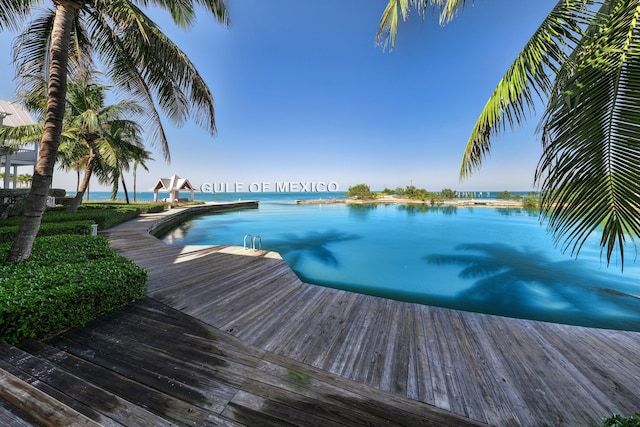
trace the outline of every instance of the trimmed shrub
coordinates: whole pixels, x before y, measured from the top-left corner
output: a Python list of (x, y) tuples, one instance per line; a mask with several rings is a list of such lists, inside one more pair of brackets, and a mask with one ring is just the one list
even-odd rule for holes
[[(63, 208), (48, 209), (43, 216), (42, 223), (29, 260), (21, 263), (0, 264), (0, 339), (13, 343), (26, 339), (39, 339), (85, 323), (128, 303), (145, 296), (147, 272), (127, 259), (120, 256), (111, 248), (107, 239), (87, 235), (91, 233), (93, 224), (97, 223), (99, 229), (105, 229), (138, 216), (142, 212), (158, 212), (164, 209), (164, 204), (148, 203), (127, 205), (120, 203), (97, 203), (92, 205), (82, 205), (77, 213), (66, 213)], [(5, 259), (22, 219), (18, 217), (0, 221), (0, 260)]]
[(28, 194), (29, 190), (25, 189), (0, 189), (0, 219), (4, 219), (10, 217), (14, 217), (23, 214), (25, 200)]
[(112, 202), (86, 202), (81, 205), (79, 209), (103, 209), (108, 208), (131, 209), (136, 209), (143, 213), (151, 213), (160, 212), (164, 210), (166, 206), (166, 203), (154, 202), (136, 202), (128, 204), (120, 202)]
[(66, 190), (64, 189), (51, 188), (48, 193), (48, 195), (57, 198), (61, 198), (66, 196)]
[(640, 427), (640, 412), (638, 412), (633, 416), (625, 417), (615, 414), (609, 417), (604, 420), (603, 427)]
[[(76, 221), (46, 222), (42, 223), (38, 232), (38, 236), (46, 236), (63, 234), (74, 235), (86, 235), (91, 234), (94, 220), (78, 220)], [(16, 236), (19, 226), (19, 225), (8, 226), (0, 227), (0, 242), (12, 242)]]
[[(55, 237), (51, 236), (44, 238), (37, 238), (34, 243), (33, 251), (26, 264), (33, 266), (45, 267), (63, 262), (75, 263), (80, 264), (98, 259), (111, 258), (117, 254), (110, 245), (108, 240), (102, 237), (90, 236), (76, 236), (60, 235)], [(12, 243), (6, 243), (6, 254), (11, 244)], [(3, 246), (0, 246), (0, 254), (2, 254)]]
[[(27, 262), (0, 265), (0, 339), (13, 343), (28, 339), (39, 339), (73, 327), (80, 326), (119, 307), (145, 296), (147, 272), (127, 259), (118, 255), (109, 245), (108, 240), (101, 237), (85, 236), (58, 235), (37, 238), (34, 244), (32, 255)], [(0, 257), (5, 258), (10, 244), (2, 244), (0, 248)]]
[[(161, 212), (164, 208), (164, 204), (156, 203), (140, 203), (130, 204), (102, 202), (82, 204), (77, 213), (68, 213), (64, 207), (58, 207), (47, 210), (43, 216), (39, 236), (65, 233), (70, 234), (91, 234), (91, 224), (96, 223), (101, 231), (136, 217), (143, 213)], [(22, 217), (14, 217), (0, 221), (0, 242), (12, 241), (18, 227), (22, 221)], [(49, 225), (53, 223), (58, 224), (55, 226)], [(64, 227), (64, 223), (71, 224)], [(83, 224), (88, 226), (83, 229)]]

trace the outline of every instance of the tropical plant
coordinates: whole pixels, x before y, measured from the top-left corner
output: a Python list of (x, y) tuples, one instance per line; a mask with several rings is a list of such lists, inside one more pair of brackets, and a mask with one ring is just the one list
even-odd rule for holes
[(75, 171), (76, 175), (76, 192), (79, 189), (82, 175), (80, 174), (86, 167), (86, 162), (88, 158), (88, 148), (83, 144), (65, 143), (64, 137), (62, 138), (57, 157), (58, 159), (58, 167), (63, 170), (68, 172), (71, 171)]
[(425, 189), (416, 189), (412, 198), (419, 200), (425, 201), (429, 199), (430, 197), (430, 193)]
[(441, 194), (443, 198), (448, 199), (452, 199), (456, 198), (456, 192), (453, 190), (448, 188), (444, 188), (446, 189), (441, 190), (440, 194)]
[(46, 80), (47, 105), (45, 110), (44, 132), (40, 145), (39, 159), (34, 171), (32, 186), (26, 201), (24, 220), (7, 258), (11, 261), (23, 260), (29, 257), (41, 220), (61, 138), (67, 86), (67, 72), (71, 69), (92, 69), (85, 64), (97, 57), (113, 84), (129, 93), (150, 112), (154, 132), (168, 161), (169, 157), (168, 145), (160, 119), (159, 106), (174, 123), (181, 124), (191, 117), (211, 133), (215, 135), (214, 103), (209, 88), (187, 57), (139, 7), (154, 7), (169, 11), (175, 24), (186, 29), (194, 23), (198, 5), (207, 11), (220, 23), (228, 25), (228, 14), (224, 0), (211, 0), (155, 1), (133, 0), (53, 1), (53, 8), (41, 9), (43, 0), (3, 0), (0, 4), (0, 30), (7, 28), (19, 30), (31, 15), (31, 20), (24, 25), (25, 30), (18, 36), (14, 54), (16, 61), (20, 92), (29, 100), (33, 94), (34, 103), (28, 106), (41, 105), (42, 82)]
[[(151, 153), (144, 146), (139, 138), (140, 133), (134, 132), (129, 132), (128, 128), (116, 127), (110, 127), (104, 135), (105, 142), (102, 157), (109, 165), (108, 175), (112, 188), (111, 199), (115, 201), (119, 188), (119, 182), (121, 183), (125, 195), (126, 203), (130, 203), (127, 187), (124, 177), (124, 172), (130, 171), (130, 163), (134, 161), (134, 168), (141, 162), (146, 169), (145, 161), (151, 159)], [(134, 183), (134, 192), (135, 190), (135, 181)]]
[(496, 199), (499, 200), (509, 200), (513, 199), (513, 195), (510, 191), (506, 190), (496, 194)]
[(20, 185), (25, 186), (29, 186), (32, 180), (32, 175), (30, 174), (25, 174), (27, 173), (23, 174), (19, 174), (18, 177), (18, 181)]
[(382, 194), (387, 195), (391, 195), (395, 194), (395, 191), (389, 188), (387, 188), (385, 187), (382, 192)]
[(415, 186), (411, 185), (405, 188), (402, 195), (405, 197), (410, 198), (415, 198), (417, 195), (417, 189)]
[(432, 205), (440, 205), (444, 203), (444, 201), (449, 197), (447, 197), (442, 193), (429, 193), (429, 200)]
[(635, 414), (627, 417), (622, 416), (618, 414), (614, 414), (604, 420), (602, 426), (605, 427), (640, 427), (640, 412), (636, 412)]
[(372, 199), (373, 196), (369, 186), (363, 183), (349, 187), (345, 197), (363, 200), (367, 200)]
[[(128, 164), (124, 167), (121, 162), (132, 157), (140, 157), (145, 150), (141, 140), (142, 131), (135, 121), (122, 119), (121, 117), (140, 117), (143, 110), (137, 103), (130, 101), (122, 101), (116, 104), (104, 106), (107, 88), (95, 82), (90, 72), (83, 72), (78, 78), (69, 80), (67, 94), (67, 106), (62, 131), (58, 157), (62, 167), (67, 170), (76, 169), (78, 176), (77, 191), (68, 208), (68, 212), (76, 212), (84, 196), (88, 191), (90, 179), (95, 175), (101, 184), (110, 184), (117, 189), (123, 168), (128, 169)], [(41, 124), (0, 129), (0, 140), (11, 139), (10, 145), (16, 145), (39, 141), (45, 129)], [(81, 170), (85, 172), (81, 180)]]
[[(539, 124), (543, 151), (534, 179), (541, 189), (541, 214), (548, 219), (549, 228), (565, 250), (577, 255), (585, 241), (594, 232), (601, 233), (600, 245), (606, 249), (607, 262), (616, 251), (624, 264), (624, 241), (640, 234), (640, 93), (638, 87), (640, 72), (640, 4), (637, 0), (559, 0), (499, 82), (480, 115), (470, 136), (462, 161), (461, 178), (467, 177), (480, 166), (492, 143), (506, 128), (522, 123), (533, 109), (538, 95), (547, 106)], [(439, 14), (441, 23), (447, 23), (466, 4), (467, 0), (390, 0), (383, 13), (377, 32), (377, 43), (393, 48), (400, 14), (405, 20), (413, 6), (424, 17), (432, 10)]]
[(523, 203), (523, 207), (528, 208), (539, 208), (540, 206), (540, 194), (537, 192), (528, 192), (526, 196), (524, 197), (522, 201)]
[(94, 83), (89, 75), (85, 74), (81, 79), (69, 81), (67, 95), (67, 105), (64, 129), (68, 144), (84, 145), (88, 150), (83, 178), (76, 194), (68, 209), (71, 212), (76, 212), (89, 185), (90, 180), (95, 169), (98, 175), (99, 181), (104, 183), (110, 181), (110, 176), (115, 176), (116, 183), (120, 175), (118, 168), (119, 164), (127, 151), (138, 150), (144, 150), (140, 138), (141, 131), (140, 127), (135, 121), (122, 119), (126, 116), (131, 117), (139, 116), (143, 111), (139, 104), (129, 101), (124, 101), (105, 107), (106, 88), (101, 85)]

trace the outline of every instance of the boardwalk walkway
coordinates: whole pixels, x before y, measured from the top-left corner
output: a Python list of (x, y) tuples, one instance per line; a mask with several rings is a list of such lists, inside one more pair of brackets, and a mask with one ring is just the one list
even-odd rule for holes
[[(101, 393), (114, 388), (107, 403), (95, 397), (79, 404), (67, 394), (55, 398), (101, 424), (141, 425), (144, 411), (154, 420), (184, 425), (469, 425), (485, 423), (496, 426), (593, 426), (612, 413), (630, 415), (640, 409), (640, 333), (592, 329), (470, 313), (381, 299), (302, 283), (275, 253), (246, 251), (232, 247), (169, 247), (147, 233), (165, 215), (148, 215), (113, 228), (105, 233), (118, 251), (149, 270), (149, 298), (87, 328), (69, 332), (49, 342), (0, 349), (0, 367), (57, 397), (65, 387), (94, 388)], [(182, 392), (170, 399), (157, 392), (168, 389), (167, 380)], [(153, 408), (160, 401), (174, 411), (160, 416)], [(129, 413), (137, 414), (138, 424), (124, 417)], [(192, 418), (179, 420), (186, 412)]]

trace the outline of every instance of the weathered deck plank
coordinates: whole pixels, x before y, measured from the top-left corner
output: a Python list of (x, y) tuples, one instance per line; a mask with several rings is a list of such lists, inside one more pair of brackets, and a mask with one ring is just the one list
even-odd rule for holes
[[(422, 401), (471, 418), (497, 425), (573, 425), (592, 424), (613, 413), (630, 414), (640, 409), (640, 363), (636, 355), (640, 352), (640, 333), (600, 330), (469, 313), (392, 301), (302, 284), (290, 273), (273, 266), (281, 260), (225, 255), (212, 249), (206, 256), (211, 267), (210, 275), (197, 263), (200, 274), (195, 280), (179, 277), (184, 272), (165, 272), (162, 283), (151, 295), (257, 346), (379, 389)], [(148, 256), (138, 259), (123, 246), (122, 253), (138, 262), (145, 262), (151, 272), (161, 266)], [(171, 250), (156, 242), (152, 249), (165, 253)], [(138, 233), (143, 227), (128, 223)], [(175, 293), (180, 290), (180, 303), (175, 302)]]
[[(30, 386), (56, 398), (63, 396), (79, 414), (75, 418), (67, 417), (65, 423), (50, 425), (67, 425), (81, 414), (85, 414), (87, 423), (78, 425), (91, 425), (92, 420), (107, 426), (137, 426), (280, 425), (308, 426), (313, 425), (384, 425), (397, 426), (436, 425), (451, 426), (465, 424), (469, 421), (430, 406), (391, 395), (257, 348), (194, 318), (147, 298), (93, 322), (42, 342), (29, 341), (21, 344), (19, 348), (0, 343), (0, 362), (12, 369), (20, 369), (30, 380)], [(24, 425), (24, 419), (17, 416), (15, 425)]]
[[(231, 371), (219, 375), (227, 387), (239, 386), (232, 379), (253, 373), (219, 414), (214, 406), (205, 407), (209, 414), (198, 413), (202, 425), (276, 425), (296, 424), (305, 411), (312, 411), (309, 424), (342, 422), (331, 414), (350, 404), (372, 400), (372, 404), (350, 414), (356, 418), (368, 412), (374, 425), (386, 413), (395, 414), (396, 425), (460, 425), (476, 421), (498, 426), (594, 425), (613, 412), (628, 416), (640, 409), (640, 333), (592, 329), (471, 313), (393, 301), (302, 283), (280, 258), (273, 254), (226, 247), (205, 248), (168, 246), (147, 234), (147, 230), (163, 213), (128, 222), (105, 233), (119, 252), (149, 270), (149, 291), (151, 298), (200, 320), (207, 336), (181, 330), (182, 315), (167, 315), (167, 327), (144, 318), (161, 309), (159, 305), (144, 314), (136, 313), (115, 323), (108, 335), (137, 329), (136, 322), (142, 322), (141, 331), (148, 335), (151, 327), (194, 346), (196, 360), (209, 350), (218, 358), (223, 350)], [(155, 350), (160, 356), (149, 372), (167, 363), (166, 342), (159, 338)], [(322, 383), (323, 394), (295, 382), (305, 378)], [(222, 398), (224, 387), (205, 382), (210, 394)], [(111, 338), (91, 351), (101, 352), (120, 344)], [(83, 340), (106, 339), (92, 330)], [(184, 360), (185, 367), (192, 370), (199, 362)], [(137, 363), (142, 363), (142, 354), (132, 353)], [(228, 344), (229, 333), (239, 341)], [(78, 358), (83, 354), (79, 347), (73, 351)], [(418, 423), (408, 413), (422, 417)], [(343, 397), (356, 392), (355, 400)], [(85, 341), (70, 338), (77, 344)]]
[[(612, 412), (629, 414), (640, 409), (640, 400), (633, 391), (640, 378), (640, 364), (636, 355), (640, 349), (640, 333), (599, 330), (469, 313), (397, 302), (302, 284), (294, 277), (263, 274), (260, 284), (267, 292), (262, 292), (244, 281), (249, 275), (225, 273), (224, 267), (262, 269), (262, 259), (228, 261), (226, 256), (211, 253), (211, 262), (216, 264), (216, 276), (225, 278), (208, 284), (217, 289), (208, 291), (204, 282), (197, 299), (216, 299), (212, 306), (219, 308), (205, 314), (195, 312), (199, 300), (183, 301), (181, 307), (213, 325), (226, 326), (237, 336), (261, 347), (363, 383), (438, 406), (472, 418), (498, 425), (535, 425), (546, 422), (556, 425), (570, 425), (596, 423)], [(165, 295), (161, 289), (155, 296), (164, 301)]]

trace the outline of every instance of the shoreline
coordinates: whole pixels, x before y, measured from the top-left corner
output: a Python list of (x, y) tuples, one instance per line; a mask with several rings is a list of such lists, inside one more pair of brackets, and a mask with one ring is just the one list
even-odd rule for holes
[(501, 207), (522, 208), (524, 206), (522, 201), (509, 200), (483, 199), (447, 199), (433, 204), (429, 201), (418, 200), (395, 196), (386, 196), (375, 199), (362, 200), (349, 198), (337, 199), (294, 200), (294, 204), (386, 204), (414, 204), (440, 206), (476, 207)]

